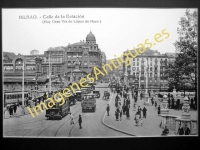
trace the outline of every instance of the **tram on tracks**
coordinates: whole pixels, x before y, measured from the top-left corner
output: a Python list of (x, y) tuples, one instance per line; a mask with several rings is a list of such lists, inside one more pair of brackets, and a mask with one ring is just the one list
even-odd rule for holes
[[(8, 104), (19, 103), (21, 106), (22, 102), (22, 91), (4, 91), (4, 105)], [(26, 91), (24, 93), (24, 99), (25, 99), (29, 98), (30, 94), (30, 92)]]
[[(46, 119), (58, 119), (60, 120), (67, 115), (70, 111), (70, 107), (69, 98), (65, 98), (65, 102), (62, 106), (58, 106), (61, 104), (59, 103), (54, 101), (55, 103), (55, 105), (53, 107), (49, 108), (46, 110), (46, 115), (44, 116), (48, 118)], [(48, 102), (47, 104), (48, 100), (46, 103), (47, 108), (48, 106)]]

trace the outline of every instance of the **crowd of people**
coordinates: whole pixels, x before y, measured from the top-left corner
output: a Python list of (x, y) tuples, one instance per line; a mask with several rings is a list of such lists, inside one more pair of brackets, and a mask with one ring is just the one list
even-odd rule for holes
[[(128, 93), (130, 89), (130, 91), (132, 100), (133, 100), (133, 110), (137, 111), (136, 112), (134, 118), (136, 127), (145, 125), (144, 124), (145, 118), (147, 118), (147, 108), (143, 107), (142, 109), (140, 106), (137, 106), (137, 102), (138, 96), (133, 90), (125, 85), (121, 88), (116, 88), (115, 90), (113, 89), (112, 91), (116, 91), (117, 94), (115, 98), (115, 115), (116, 121), (120, 121), (122, 120), (122, 116), (125, 115), (128, 120), (130, 119), (130, 97)], [(167, 101), (168, 101), (168, 109), (173, 109), (178, 110), (182, 109), (182, 105), (183, 105), (182, 101), (179, 99), (176, 100), (173, 96), (173, 95), (169, 93)], [(157, 111), (158, 115), (162, 114), (161, 113), (161, 104), (160, 106), (156, 99), (157, 96), (155, 95), (151, 97), (150, 93), (149, 92), (150, 101), (150, 105), (154, 106)], [(197, 106), (196, 107), (197, 102), (196, 97), (192, 98), (189, 94), (188, 98), (190, 103), (190, 109), (191, 109), (195, 110)], [(189, 135), (190, 131), (191, 130), (187, 127), (182, 127), (178, 132), (177, 134), (180, 135)], [(166, 125), (163, 131), (162, 135), (167, 135), (169, 134), (169, 130)], [(108, 104), (106, 109), (108, 117), (110, 115), (109, 113), (110, 109), (110, 105)], [(144, 95), (141, 91), (140, 96), (140, 100), (143, 100), (144, 96)]]

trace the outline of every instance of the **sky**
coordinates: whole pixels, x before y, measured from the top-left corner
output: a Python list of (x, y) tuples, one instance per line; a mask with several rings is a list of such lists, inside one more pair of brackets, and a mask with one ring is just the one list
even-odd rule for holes
[[(171, 52), (175, 52), (175, 48), (173, 44), (178, 39), (177, 28), (180, 27), (178, 21), (179, 23), (181, 17), (185, 16), (186, 9), (166, 9), (134, 8), (59, 8), (21, 9), (2, 9), (2, 34), (3, 52), (13, 52), (16, 54), (29, 55), (31, 50), (39, 50), (39, 54), (42, 54), (51, 47), (64, 46), (85, 40), (90, 31), (96, 36), (96, 42), (101, 50), (105, 52), (106, 56), (106, 59), (113, 59), (115, 54), (118, 58), (122, 53), (128, 49), (132, 49), (147, 39), (152, 43), (154, 43), (151, 49), (159, 51), (160, 53)], [(159, 43), (155, 41), (154, 37), (157, 33), (161, 33), (163, 41)], [(80, 15), (85, 17), (83, 18), (66, 18), (66, 14), (73, 15)], [(28, 16), (30, 17), (36, 15), (38, 19), (18, 19), (22, 16)], [(169, 33), (169, 37), (165, 39), (162, 32), (165, 28), (165, 32)], [(64, 20), (68, 23), (63, 23), (62, 20)], [(45, 20), (51, 23), (44, 23)], [(60, 18), (55, 18), (57, 14)], [(61, 18), (62, 14), (65, 18)], [(85, 23), (86, 19), (89, 23)], [(80, 24), (76, 22), (80, 20)], [(189, 9), (192, 11), (195, 9)]]

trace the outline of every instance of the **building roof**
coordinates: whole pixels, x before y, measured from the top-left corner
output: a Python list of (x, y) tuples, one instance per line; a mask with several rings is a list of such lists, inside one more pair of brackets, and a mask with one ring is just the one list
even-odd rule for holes
[(93, 33), (90, 31), (91, 32), (87, 35), (86, 40), (87, 41), (92, 41), (96, 40), (96, 39)]
[(10, 59), (14, 59), (16, 57), (15, 53), (11, 52), (3, 52), (3, 56), (7, 55)]
[(47, 50), (50, 51), (63, 51), (64, 49), (64, 47), (62, 46), (59, 46), (55, 47), (51, 47)]
[(73, 44), (68, 45), (70, 46), (84, 46), (85, 44), (85, 42), (81, 41)]

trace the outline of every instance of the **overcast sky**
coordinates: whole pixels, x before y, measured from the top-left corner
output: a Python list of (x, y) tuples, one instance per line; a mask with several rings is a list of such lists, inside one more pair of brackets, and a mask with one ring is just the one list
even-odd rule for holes
[[(162, 53), (169, 52), (175, 52), (175, 48), (172, 44), (178, 39), (177, 28), (179, 26), (178, 21), (180, 21), (180, 17), (184, 16), (186, 9), (158, 9), (114, 8), (55, 8), (53, 9), (3, 9), (2, 11), (3, 51), (8, 52), (13, 52), (17, 55), (19, 53), (29, 55), (31, 50), (36, 49), (41, 54), (50, 47), (63, 46), (67, 46), (69, 42), (70, 44), (78, 42), (81, 40), (86, 40), (86, 35), (90, 32), (90, 28), (95, 37), (100, 49), (106, 53), (107, 59), (113, 59), (115, 54), (119, 56), (128, 49), (136, 48), (139, 43), (143, 43), (147, 39), (153, 43), (154, 41), (154, 34), (161, 33), (164, 28), (170, 34), (169, 38), (165, 39), (161, 42), (155, 45), (150, 49), (157, 50)], [(59, 21), (64, 20), (77, 20), (82, 21), (89, 20), (101, 20), (101, 23), (52, 23), (53, 20)], [(55, 15), (61, 15), (66, 16), (67, 14), (72, 15), (84, 15), (84, 18), (75, 18), (55, 19)], [(37, 15), (38, 19), (19, 19), (19, 16), (25, 15)], [(43, 15), (52, 15), (54, 19), (43, 19)], [(51, 23), (42, 23), (43, 20), (51, 21)]]

